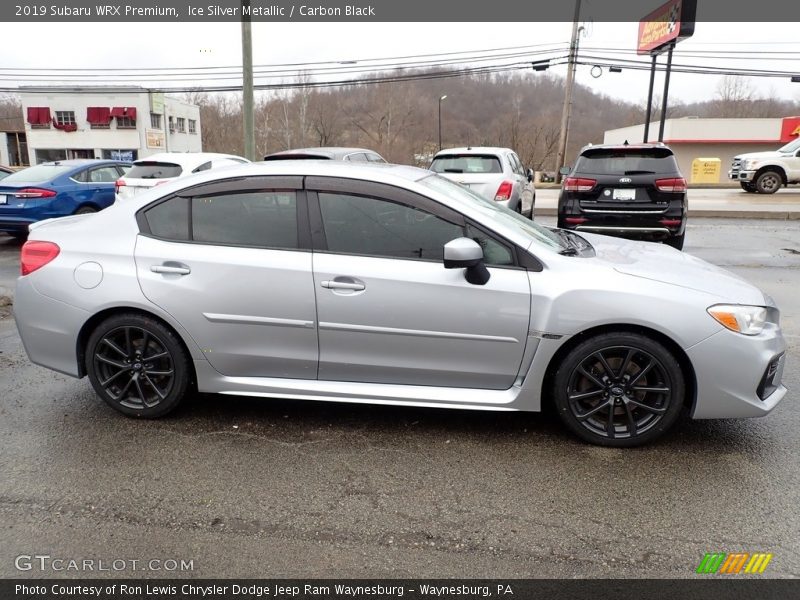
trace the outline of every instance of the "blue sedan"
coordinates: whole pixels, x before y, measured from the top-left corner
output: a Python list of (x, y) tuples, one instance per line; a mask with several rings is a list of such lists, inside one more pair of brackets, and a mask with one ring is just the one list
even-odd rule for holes
[(130, 167), (129, 163), (107, 160), (83, 159), (47, 162), (17, 172), (0, 181), (0, 231), (19, 238), (26, 238), (29, 224), (45, 219), (99, 211), (114, 203), (114, 184)]

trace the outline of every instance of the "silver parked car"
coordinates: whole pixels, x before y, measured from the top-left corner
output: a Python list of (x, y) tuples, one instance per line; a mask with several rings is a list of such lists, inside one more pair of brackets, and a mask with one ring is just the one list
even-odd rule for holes
[(535, 190), (532, 170), (524, 168), (516, 153), (509, 148), (487, 147), (467, 147), (443, 150), (434, 155), (430, 170), (461, 184), (487, 199), (497, 202), (533, 220), (535, 207)]
[(572, 431), (592, 443), (626, 447), (651, 441), (669, 428), (685, 405), (697, 419), (767, 415), (787, 393), (781, 381), (786, 349), (773, 300), (732, 274), (669, 247), (543, 227), (436, 174), (411, 167), (314, 161), (278, 161), (210, 171), (161, 185), (98, 213), (34, 223), (22, 253), (15, 303), (16, 320), (31, 361), (75, 377), (87, 376), (102, 399), (127, 416), (158, 417), (174, 409), (190, 389), (221, 394), (461, 409), (537, 411), (551, 404)]

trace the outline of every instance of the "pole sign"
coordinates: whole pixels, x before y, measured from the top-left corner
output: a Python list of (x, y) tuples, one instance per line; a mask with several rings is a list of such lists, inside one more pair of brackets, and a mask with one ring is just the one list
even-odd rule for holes
[(694, 31), (696, 10), (696, 0), (670, 0), (644, 17), (639, 23), (637, 54), (642, 55), (648, 54), (653, 55), (658, 54), (671, 45), (692, 36)]

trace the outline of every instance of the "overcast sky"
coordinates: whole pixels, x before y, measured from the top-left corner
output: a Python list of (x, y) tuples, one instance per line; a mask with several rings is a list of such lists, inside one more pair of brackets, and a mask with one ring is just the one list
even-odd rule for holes
[[(240, 25), (236, 23), (72, 23), (24, 23), (4, 26), (1, 68), (59, 68), (202, 67), (241, 64)], [(538, 44), (569, 42), (571, 23), (447, 23), (253, 23), (254, 64), (299, 63), (321, 61), (360, 61), (371, 58), (476, 50)], [(800, 44), (794, 23), (697, 23), (694, 37), (680, 43), (675, 54), (675, 63), (706, 64), (718, 66), (800, 71)], [(642, 103), (647, 95), (648, 72), (627, 70), (617, 74), (604, 72), (594, 79), (588, 66), (579, 66), (577, 78), (579, 82), (607, 95)], [(635, 49), (638, 23), (594, 23), (586, 20), (580, 42), (582, 47), (609, 47)], [(717, 76), (676, 73), (672, 76), (670, 98), (686, 101), (713, 99), (719, 80)], [(793, 60), (778, 61), (773, 54), (752, 55), (757, 60), (720, 60), (682, 56), (697, 51), (707, 52), (720, 49), (765, 52), (785, 51), (798, 53)], [(759, 94), (800, 101), (800, 83), (791, 83), (788, 78), (750, 79)], [(566, 67), (553, 67), (550, 71), (563, 76)], [(663, 74), (658, 74), (655, 89), (661, 90)], [(6, 78), (2, 85), (13, 86), (20, 82)], [(531, 71), (529, 77), (539, 76)]]

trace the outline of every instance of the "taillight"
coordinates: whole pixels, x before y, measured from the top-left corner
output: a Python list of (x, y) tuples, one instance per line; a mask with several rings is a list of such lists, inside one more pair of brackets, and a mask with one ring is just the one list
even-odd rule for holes
[(595, 179), (571, 177), (564, 178), (563, 187), (564, 191), (573, 191), (584, 192), (591, 191), (597, 183)]
[(681, 219), (669, 219), (665, 218), (660, 220), (661, 224), (667, 227), (672, 227), (679, 226), (681, 223)]
[(120, 188), (125, 186), (127, 185), (124, 179), (119, 179), (115, 181), (115, 194), (117, 194), (120, 192)]
[(56, 196), (56, 192), (52, 190), (41, 188), (25, 188), (13, 194), (18, 198), (48, 198)]
[(41, 241), (28, 241), (22, 246), (20, 259), (21, 271), (21, 275), (25, 276), (39, 269), (49, 263), (57, 257), (60, 252), (59, 246), (53, 242)]
[(685, 178), (668, 178), (664, 179), (659, 179), (654, 182), (658, 190), (662, 192), (677, 193), (682, 193), (687, 191), (687, 184)]
[(565, 217), (565, 222), (569, 224), (580, 224), (584, 223), (588, 221), (588, 219), (584, 217)]
[(494, 200), (497, 201), (506, 201), (511, 197), (513, 185), (511, 181), (503, 181), (500, 185), (496, 193)]

